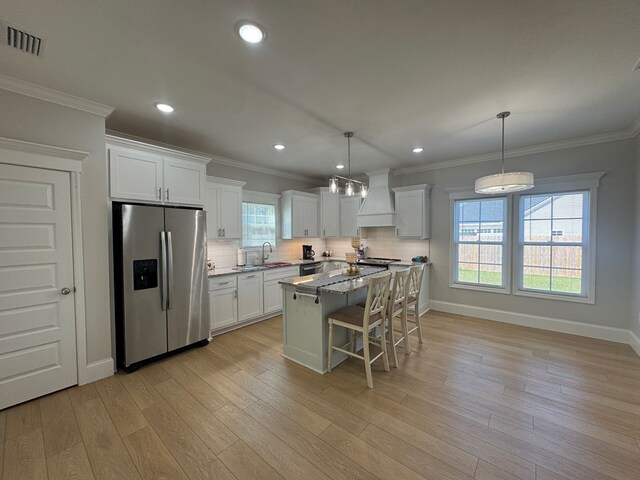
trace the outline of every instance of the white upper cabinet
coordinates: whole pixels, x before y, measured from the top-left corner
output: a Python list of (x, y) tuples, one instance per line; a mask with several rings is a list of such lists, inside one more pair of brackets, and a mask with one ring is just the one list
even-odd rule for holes
[(395, 196), (396, 222), (396, 236), (401, 237), (424, 239), (430, 238), (430, 194), (431, 186), (426, 184), (403, 187), (393, 188)]
[(329, 192), (329, 188), (324, 187), (312, 189), (312, 191), (317, 192), (319, 196), (319, 227), (318, 236), (323, 238), (330, 237), (336, 237), (340, 236), (340, 230), (339, 232), (340, 222), (339, 204), (340, 194)]
[(289, 190), (282, 192), (281, 203), (282, 229), (282, 238), (287, 239), (305, 237), (318, 237), (318, 195), (299, 191)]
[(174, 203), (184, 205), (203, 205), (205, 200), (206, 169), (206, 165), (199, 162), (181, 159), (164, 157), (164, 191), (166, 203)]
[(206, 190), (207, 236), (209, 240), (236, 239), (241, 238), (242, 232), (241, 224), (242, 202), (242, 188), (246, 182), (225, 179), (214, 177), (207, 177)]
[(182, 205), (205, 206), (206, 165), (211, 159), (140, 142), (107, 135), (106, 140), (109, 162), (110, 184), (110, 197), (119, 200), (132, 200), (153, 203)]
[(340, 215), (339, 214), (340, 222), (340, 227), (339, 236), (344, 237), (356, 237), (360, 236), (360, 229), (357, 225), (357, 215), (361, 205), (361, 197), (357, 196), (348, 197), (344, 196), (339, 199)]
[(114, 198), (137, 200), (156, 203), (161, 203), (163, 198), (163, 161), (160, 157), (129, 149), (119, 148), (109, 148), (110, 192), (110, 196)]

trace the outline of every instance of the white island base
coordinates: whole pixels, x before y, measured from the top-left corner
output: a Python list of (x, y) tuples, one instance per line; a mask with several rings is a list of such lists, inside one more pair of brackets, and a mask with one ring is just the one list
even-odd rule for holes
[[(328, 329), (327, 316), (331, 313), (347, 306), (367, 301), (367, 288), (362, 288), (349, 293), (320, 292), (319, 303), (315, 303), (316, 296), (298, 293), (294, 299), (295, 285), (281, 285), (283, 297), (283, 357), (323, 374), (327, 371), (328, 345)], [(346, 328), (334, 328), (334, 346), (341, 346), (346, 344), (348, 340)], [(333, 355), (333, 367), (347, 359), (347, 355), (336, 351)], [(361, 346), (360, 340), (357, 347)]]

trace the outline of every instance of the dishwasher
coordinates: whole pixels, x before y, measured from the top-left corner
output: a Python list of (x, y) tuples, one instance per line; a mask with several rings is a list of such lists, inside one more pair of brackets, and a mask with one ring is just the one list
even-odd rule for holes
[(322, 271), (322, 262), (313, 262), (311, 263), (301, 264), (300, 267), (300, 276), (312, 275), (317, 273), (321, 273)]

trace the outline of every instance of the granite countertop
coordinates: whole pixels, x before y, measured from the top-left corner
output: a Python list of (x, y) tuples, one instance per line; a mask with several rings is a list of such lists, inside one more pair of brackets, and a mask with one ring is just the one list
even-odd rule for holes
[[(368, 277), (375, 274), (387, 272), (387, 269), (379, 267), (362, 267), (360, 274), (348, 277), (337, 270), (331, 272), (321, 273), (300, 277), (296, 277), (282, 280), (278, 283), (283, 285), (300, 287), (301, 293), (315, 294), (319, 287), (320, 292), (346, 294), (354, 292), (368, 286), (369, 281)], [(345, 279), (338, 283), (322, 286), (323, 280), (329, 280), (333, 277), (340, 277)], [(312, 284), (319, 283), (317, 287)]]
[(431, 262), (414, 262), (410, 260), (406, 261), (404, 261), (394, 262), (389, 265), (392, 266), (404, 266), (408, 267), (410, 266), (424, 264), (425, 266), (429, 266), (433, 263)]
[(284, 261), (281, 263), (288, 263), (291, 265), (286, 265), (271, 267), (267, 267), (260, 265), (255, 265), (255, 268), (251, 268), (244, 270), (238, 270), (237, 267), (219, 267), (208, 271), (208, 277), (211, 278), (220, 276), (233, 275), (258, 271), (274, 270), (276, 269), (293, 267), (305, 264), (322, 262), (333, 261), (347, 261), (343, 258), (335, 257), (319, 257), (318, 259), (312, 260), (302, 260), (302, 259), (290, 261)]

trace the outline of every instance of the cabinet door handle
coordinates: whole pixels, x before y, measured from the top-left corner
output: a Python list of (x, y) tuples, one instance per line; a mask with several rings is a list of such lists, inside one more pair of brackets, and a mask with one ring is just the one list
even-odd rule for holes
[(399, 228), (396, 228), (396, 236), (399, 236)]
[(222, 230), (222, 236), (225, 237), (226, 237), (226, 230), (224, 227)]
[(168, 202), (170, 197), (169, 194), (169, 188), (166, 188), (166, 199)]
[(326, 232), (324, 228), (323, 231), (323, 237), (326, 236)]
[(246, 277), (247, 279), (252, 278), (254, 278), (258, 275), (253, 274), (255, 275), (251, 275)]
[(236, 300), (238, 295), (237, 294), (237, 290), (234, 290), (234, 297)]
[(218, 228), (217, 233), (218, 237), (221, 237), (221, 228)]
[(225, 282), (221, 282), (217, 284), (219, 285), (224, 285), (232, 283), (230, 282), (232, 281), (229, 281)]
[(158, 189), (158, 199), (161, 200), (162, 200), (162, 189), (160, 186)]

